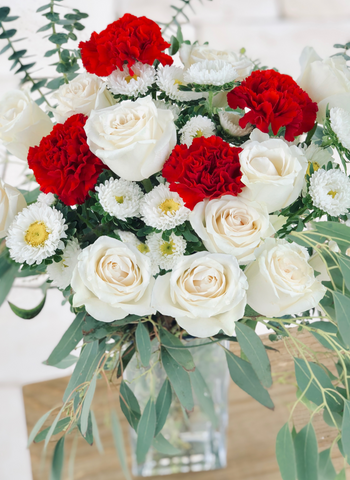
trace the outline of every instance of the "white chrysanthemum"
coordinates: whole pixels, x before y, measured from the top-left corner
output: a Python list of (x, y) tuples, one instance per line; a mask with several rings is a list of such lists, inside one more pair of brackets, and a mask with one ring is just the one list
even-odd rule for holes
[[(333, 161), (332, 154), (326, 149), (319, 147), (312, 143), (308, 147), (305, 145), (300, 147), (304, 154), (304, 155), (308, 161), (308, 166), (306, 174), (310, 175), (311, 169), (311, 164), (314, 172), (318, 170), (329, 163), (329, 161)], [(305, 178), (302, 193), (303, 197), (307, 195), (307, 180), (305, 175)]]
[(140, 201), (143, 197), (143, 193), (141, 189), (136, 183), (122, 179), (115, 179), (111, 178), (95, 188), (98, 193), (99, 201), (103, 209), (112, 216), (125, 221), (127, 218), (131, 218), (139, 215), (139, 209)]
[(45, 259), (55, 254), (57, 249), (63, 249), (64, 245), (61, 239), (66, 237), (65, 230), (68, 228), (61, 212), (42, 203), (35, 203), (24, 209), (16, 216), (9, 228), (6, 244), (9, 249), (11, 258), (19, 263), (26, 263), (30, 265), (35, 263), (39, 264)]
[(187, 101), (196, 100), (207, 96), (207, 93), (184, 91), (179, 90), (179, 85), (185, 85), (184, 76), (184, 71), (181, 67), (171, 66), (167, 65), (163, 67), (158, 69), (156, 82), (158, 86), (167, 96), (173, 100), (182, 101)]
[(131, 75), (127, 64), (125, 64), (123, 70), (116, 69), (113, 73), (106, 78), (106, 82), (109, 89), (113, 94), (119, 94), (136, 97), (139, 95), (143, 95), (147, 93), (148, 89), (155, 81), (156, 72), (153, 66), (152, 66), (138, 62), (131, 67), (135, 75)]
[(162, 269), (166, 270), (170, 270), (174, 268), (179, 258), (183, 256), (185, 252), (187, 243), (182, 236), (178, 236), (173, 233), (170, 236), (168, 241), (162, 239), (162, 233), (153, 233), (147, 236), (146, 244), (149, 246), (152, 263), (158, 265)]
[(199, 137), (209, 137), (215, 134), (215, 124), (207, 117), (201, 116), (203, 115), (199, 115), (191, 118), (184, 126), (179, 132), (181, 134), (181, 143), (185, 144), (189, 147), (192, 143), (194, 138)]
[(154, 262), (151, 254), (150, 249), (147, 243), (142, 243), (135, 234), (130, 232), (126, 232), (121, 230), (115, 230), (115, 232), (120, 238), (123, 243), (127, 243), (132, 245), (136, 247), (140, 252), (148, 257), (151, 261), (151, 271), (152, 275), (156, 275), (159, 271), (158, 264)]
[(59, 262), (55, 262), (47, 266), (47, 273), (49, 277), (52, 281), (52, 285), (57, 287), (61, 289), (65, 289), (70, 285), (74, 269), (77, 263), (78, 257), (81, 252), (81, 248), (77, 239), (73, 238), (67, 242), (67, 244), (63, 251), (62, 260)]
[(330, 111), (330, 119), (331, 127), (333, 131), (337, 136), (340, 142), (346, 149), (350, 150), (350, 113), (342, 108), (332, 108)]
[(41, 193), (40, 193), (37, 199), (37, 202), (47, 204), (45, 205), (49, 206), (53, 205), (56, 201), (56, 199), (53, 193), (47, 193), (49, 194)]
[(186, 83), (191, 83), (220, 86), (233, 81), (238, 78), (239, 75), (236, 69), (229, 63), (222, 60), (205, 60), (205, 61), (196, 63), (190, 66), (184, 73), (184, 79)]
[(171, 229), (185, 222), (189, 218), (190, 210), (184, 206), (184, 202), (178, 193), (170, 191), (169, 184), (160, 184), (144, 196), (140, 204), (140, 211), (143, 221), (148, 225), (160, 230), (166, 230)]
[(249, 122), (244, 129), (239, 126), (240, 115), (234, 112), (229, 112), (223, 111), (219, 113), (220, 123), (223, 129), (233, 136), (239, 136), (237, 137), (248, 135), (253, 131), (253, 127)]
[(350, 180), (340, 169), (332, 169), (327, 171), (323, 169), (318, 169), (311, 177), (309, 190), (314, 206), (322, 210), (328, 214), (335, 217), (348, 213), (348, 209), (350, 208)]
[(164, 101), (165, 100), (154, 100), (154, 102), (156, 106), (158, 109), (169, 110), (171, 111), (174, 117), (174, 121), (176, 121), (178, 118), (181, 112), (181, 111), (180, 107), (176, 104), (172, 104)]

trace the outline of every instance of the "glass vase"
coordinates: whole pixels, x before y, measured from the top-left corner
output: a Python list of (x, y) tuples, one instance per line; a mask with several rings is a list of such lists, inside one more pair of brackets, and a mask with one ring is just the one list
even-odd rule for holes
[[(228, 395), (229, 375), (224, 350), (217, 344), (198, 346), (204, 343), (208, 343), (208, 339), (195, 339), (183, 342), (189, 346), (196, 366), (205, 380), (212, 396), (218, 421), (215, 429), (200, 407), (194, 394), (194, 409), (190, 412), (186, 412), (174, 394), (167, 420), (161, 432), (164, 437), (178, 450), (175, 454), (164, 454), (151, 447), (144, 463), (138, 464), (136, 460), (136, 443), (137, 437), (135, 431), (130, 428), (130, 435), (132, 451), (132, 471), (134, 476), (146, 476), (163, 475), (182, 472), (196, 472), (226, 468), (226, 430), (228, 422)], [(157, 395), (166, 377), (165, 371), (158, 362), (159, 356), (157, 340), (153, 340), (152, 344), (153, 352), (149, 367), (145, 368), (141, 365), (139, 358), (136, 354), (129, 364), (125, 372), (125, 379), (137, 398), (142, 411), (150, 397), (151, 389)]]

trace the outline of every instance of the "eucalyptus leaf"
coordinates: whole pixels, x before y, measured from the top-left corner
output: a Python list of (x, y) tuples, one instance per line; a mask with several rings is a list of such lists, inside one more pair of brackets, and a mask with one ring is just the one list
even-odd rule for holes
[(83, 337), (82, 330), (82, 326), (84, 321), (85, 313), (81, 311), (76, 317), (65, 333), (63, 335), (56, 347), (54, 349), (45, 363), (48, 365), (54, 366), (60, 362), (67, 357), (72, 350), (76, 347), (79, 342)]
[(128, 385), (122, 380), (120, 387), (120, 405), (123, 412), (131, 427), (136, 431), (137, 431), (138, 424), (141, 416), (141, 412), (139, 404), (137, 399), (132, 391)]
[(17, 274), (19, 267), (18, 265), (11, 265), (9, 269), (7, 269), (6, 274), (1, 277), (0, 278), (0, 306), (2, 305), (10, 291)]
[(297, 480), (296, 466), (296, 462), (294, 446), (291, 431), (290, 433), (288, 422), (281, 429), (277, 435), (276, 444), (276, 456), (282, 478), (284, 480)]
[(47, 433), (45, 437), (44, 449), (46, 449), (49, 442), (53, 434), (55, 434), (55, 430), (59, 420), (64, 410), (64, 405), (60, 410), (51, 426), (49, 428)]
[(336, 475), (335, 480), (346, 480), (346, 471), (347, 470), (343, 469)]
[(27, 447), (29, 447), (34, 440), (36, 436), (47, 419), (54, 409), (51, 409), (51, 410), (47, 412), (37, 421), (32, 430), (29, 436), (28, 441)]
[(319, 476), (318, 480), (335, 480), (336, 478), (336, 472), (333, 465), (331, 458), (331, 449), (329, 448), (319, 453)]
[(140, 464), (144, 462), (148, 451), (152, 444), (155, 432), (156, 424), (156, 410), (154, 402), (151, 397), (148, 401), (142, 414), (138, 425), (137, 432), (136, 454), (137, 462)]
[(211, 422), (214, 428), (217, 428), (218, 424), (218, 418), (215, 411), (215, 406), (209, 389), (200, 371), (196, 368), (193, 372), (189, 372), (190, 378), (194, 393), (201, 408)]
[[(52, 435), (56, 435), (61, 432), (68, 426), (70, 422), (70, 417), (65, 417), (67, 418), (60, 419), (56, 424), (54, 429), (52, 433)], [(51, 427), (51, 426), (46, 428), (36, 435), (34, 439), (34, 443), (39, 443), (45, 439)], [(53, 408), (50, 412), (54, 410)]]
[(100, 454), (101, 453), (102, 454), (104, 452), (103, 445), (102, 445), (99, 433), (99, 431), (96, 419), (93, 411), (91, 409), (91, 415), (92, 431), (93, 437), (95, 440), (96, 446)]
[(188, 372), (178, 363), (175, 360), (168, 352), (163, 346), (161, 349), (161, 358), (165, 371), (178, 398), (180, 402), (186, 410), (191, 411), (194, 407), (191, 382)]
[(152, 446), (158, 451), (164, 455), (177, 455), (181, 454), (181, 450), (178, 449), (171, 444), (165, 438), (160, 432), (154, 439), (152, 443)]
[(336, 319), (340, 333), (344, 341), (349, 348), (350, 346), (350, 317), (348, 312), (350, 311), (350, 299), (338, 292), (334, 291), (333, 294), (335, 309)]
[(111, 413), (111, 424), (113, 437), (115, 446), (120, 462), (126, 480), (132, 480), (128, 467), (126, 459), (127, 458), (124, 445), (123, 434), (119, 421), (118, 417), (114, 409)]
[(35, 307), (34, 308), (25, 310), (16, 306), (12, 303), (8, 302), (11, 309), (17, 316), (23, 319), (27, 320), (32, 319), (38, 315), (42, 310), (45, 304), (46, 299), (46, 295), (45, 295), (40, 303)]
[[(185, 346), (180, 339), (176, 337), (166, 330), (162, 328), (159, 331), (161, 343), (166, 349), (176, 362), (181, 365), (187, 370), (194, 370), (195, 366), (194, 364), (192, 355), (188, 349), (184, 348)], [(177, 348), (181, 346), (181, 349)]]
[(51, 469), (50, 480), (61, 480), (62, 478), (64, 459), (64, 450), (65, 436), (63, 436), (57, 443), (55, 447), (53, 457)]
[(350, 458), (350, 401), (345, 399), (344, 404), (344, 410), (342, 426), (342, 442), (344, 453), (348, 458), (349, 460)]
[[(74, 355), (69, 354), (69, 355), (58, 363), (59, 364), (54, 365), (55, 367), (60, 369), (64, 369), (68, 368), (76, 363), (78, 359), (78, 357)], [(46, 362), (42, 362), (45, 363), (46, 365)]]
[(346, 285), (347, 289), (350, 290), (350, 261), (349, 257), (342, 255), (337, 255), (337, 259)]
[(0, 22), (4, 21), (9, 14), (10, 12), (10, 8), (6, 6), (0, 8)]
[(156, 402), (156, 413), (157, 421), (156, 425), (155, 436), (159, 434), (163, 427), (166, 421), (172, 401), (172, 391), (170, 383), (166, 378), (159, 392)]
[(82, 408), (80, 420), (81, 432), (83, 436), (85, 436), (87, 431), (88, 425), (88, 421), (90, 409), (96, 388), (97, 380), (97, 375), (95, 374), (92, 379), (85, 396), (84, 402)]
[(81, 421), (81, 416), (77, 423), (78, 428), (81, 434), (84, 439), (89, 445), (93, 445), (93, 441), (94, 441), (92, 424), (91, 415), (91, 411), (89, 411), (88, 414), (87, 421), (87, 425), (86, 432), (84, 433), (82, 432)]
[(142, 365), (146, 368), (148, 366), (150, 361), (152, 349), (151, 348), (151, 343), (148, 329), (146, 328), (144, 324), (140, 322), (137, 327), (135, 333), (136, 343), (137, 349), (139, 353)]
[(298, 480), (318, 480), (318, 448), (316, 435), (313, 427), (311, 423), (308, 423), (296, 436), (294, 442), (296, 457)]

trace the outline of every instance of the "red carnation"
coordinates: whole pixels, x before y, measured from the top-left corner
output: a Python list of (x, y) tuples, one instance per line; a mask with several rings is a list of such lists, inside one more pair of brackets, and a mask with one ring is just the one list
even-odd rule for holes
[(268, 133), (270, 124), (275, 136), (281, 127), (286, 127), (285, 138), (288, 141), (293, 141), (295, 137), (309, 131), (313, 128), (316, 118), (318, 108), (316, 103), (313, 102), (305, 91), (300, 88), (297, 84), (290, 76), (279, 73), (273, 70), (266, 70), (264, 71), (255, 71), (238, 86), (228, 93), (227, 97), (229, 106), (234, 109), (239, 108), (243, 109), (247, 107), (251, 110), (240, 119), (239, 125), (243, 128), (249, 123), (254, 125), (263, 132)]
[(133, 75), (132, 66), (136, 61), (146, 64), (152, 65), (156, 59), (164, 65), (171, 65), (173, 61), (172, 57), (162, 52), (171, 45), (162, 38), (160, 27), (153, 21), (145, 17), (137, 17), (130, 14), (126, 14), (111, 24), (104, 30), (100, 33), (93, 32), (90, 39), (85, 42), (80, 42), (79, 46), (84, 67), (88, 72), (101, 76), (108, 76), (117, 68), (122, 71), (124, 63), (128, 63), (130, 74)]
[(188, 208), (193, 209), (196, 204), (206, 198), (212, 199), (220, 197), (225, 194), (230, 194), (236, 196), (240, 193), (244, 185), (241, 181), (241, 175), (239, 157), (242, 148), (232, 147), (219, 137), (212, 136), (208, 138), (202, 137), (194, 138), (193, 142), (190, 147), (183, 145), (176, 145), (169, 158), (163, 167), (162, 174), (170, 184), (170, 189), (179, 193)]
[(82, 204), (88, 196), (88, 192), (93, 189), (101, 172), (106, 166), (90, 150), (86, 140), (87, 139), (84, 127), (87, 117), (81, 114), (77, 114), (68, 118), (64, 124), (58, 124), (54, 126), (50, 134), (42, 138), (39, 146), (31, 147), (28, 154), (28, 164), (33, 171), (42, 192), (56, 194), (62, 202), (68, 205)]

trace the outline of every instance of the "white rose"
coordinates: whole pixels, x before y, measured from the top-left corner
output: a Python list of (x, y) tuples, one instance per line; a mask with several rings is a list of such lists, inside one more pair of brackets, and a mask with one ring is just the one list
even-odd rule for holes
[(154, 284), (154, 279), (151, 274), (150, 260), (134, 246), (106, 236), (101, 236), (91, 245), (85, 248), (79, 256), (77, 265), (74, 270), (71, 285), (74, 291), (73, 307), (85, 306), (86, 311), (97, 320), (107, 322), (122, 319), (131, 314), (143, 316), (155, 313), (154, 309), (150, 306), (152, 288)]
[(0, 138), (10, 153), (23, 160), (27, 160), (28, 151), (30, 147), (38, 145), (43, 137), (49, 134), (53, 127), (53, 124), (48, 116), (30, 97), (26, 91), (17, 90), (13, 90), (4, 94), (0, 100)]
[(243, 151), (239, 154), (241, 167), (242, 176), (241, 180), (247, 186), (242, 191), (241, 196), (266, 204), (269, 212), (273, 212), (288, 206), (296, 200), (300, 194), (303, 187), (305, 174), (308, 166), (308, 162), (303, 153), (299, 148), (294, 145), (288, 145), (283, 139), (272, 138), (256, 129), (252, 133), (249, 141), (242, 145)]
[(99, 111), (92, 111), (90, 116), (86, 123), (85, 128), (88, 144), (93, 153), (115, 173), (122, 178), (132, 181), (140, 181), (161, 170), (165, 162), (176, 144), (176, 131), (173, 114), (170, 110), (158, 109), (149, 95), (134, 101), (127, 100), (116, 105)]
[(89, 116), (92, 110), (97, 110), (109, 107), (115, 104), (113, 97), (106, 88), (106, 84), (97, 76), (88, 73), (84, 73), (79, 75), (67, 84), (63, 84), (52, 96), (58, 103), (57, 107), (51, 109), (57, 122), (63, 123), (71, 116), (77, 114), (82, 114)]
[(222, 60), (230, 64), (235, 68), (239, 75), (236, 80), (241, 81), (249, 75), (253, 68), (253, 64), (250, 60), (231, 51), (224, 51), (213, 49), (206, 45), (189, 45), (183, 42), (179, 51), (180, 58), (186, 69), (188, 69), (193, 64), (210, 60), (208, 61)]
[(244, 270), (249, 283), (248, 296), (248, 303), (256, 312), (269, 317), (278, 317), (290, 314), (297, 314), (316, 307), (326, 292), (326, 288), (315, 278), (314, 271), (308, 262), (309, 257), (307, 249), (294, 243), (289, 244), (286, 240), (267, 239), (256, 253), (257, 259)]
[(7, 233), (7, 230), (17, 214), (24, 209), (27, 205), (23, 195), (19, 191), (18, 189), (7, 184), (0, 178), (0, 239), (5, 237)]
[(266, 206), (257, 202), (251, 202), (243, 198), (226, 195), (218, 199), (210, 200), (204, 200), (196, 205), (190, 216), (190, 221), (192, 226), (203, 242), (208, 251), (214, 253), (224, 253), (232, 255), (238, 260), (239, 264), (244, 265), (249, 263), (255, 259), (254, 251), (261, 243), (262, 239), (266, 238), (274, 234), (275, 230), (271, 223)]
[(343, 57), (339, 56), (322, 59), (312, 47), (305, 47), (300, 57), (301, 73), (297, 81), (301, 88), (306, 91), (312, 100), (317, 103), (319, 108), (317, 120), (322, 123), (325, 117), (327, 104), (329, 104), (329, 108), (336, 107), (342, 107), (350, 112), (350, 72)]
[(152, 304), (160, 313), (174, 317), (180, 326), (191, 335), (202, 338), (214, 335), (222, 330), (229, 335), (233, 335), (235, 330), (235, 322), (243, 316), (246, 304), (246, 291), (248, 286), (246, 278), (239, 266), (237, 260), (230, 255), (200, 252), (195, 254), (181, 258), (172, 272), (157, 278), (152, 295)]

